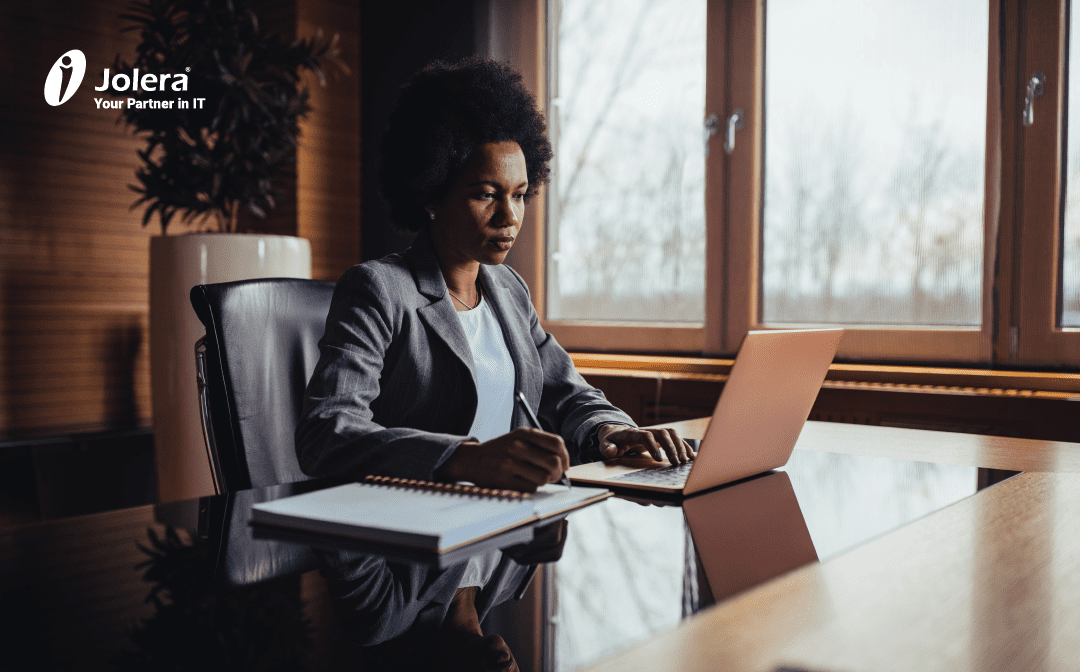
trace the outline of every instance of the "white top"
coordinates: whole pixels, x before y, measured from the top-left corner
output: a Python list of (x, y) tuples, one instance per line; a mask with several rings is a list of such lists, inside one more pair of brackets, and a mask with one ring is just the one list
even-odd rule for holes
[[(476, 413), (469, 433), (481, 443), (510, 432), (514, 403), (513, 396), (515, 380), (515, 368), (504, 339), (501, 327), (489, 304), (481, 298), (479, 305), (471, 310), (456, 312), (469, 344), (476, 372), (478, 400)], [(459, 587), (484, 586), (490, 579), (499, 562), (501, 551), (495, 551), (471, 557)]]
[(481, 443), (510, 432), (514, 403), (515, 368), (506, 345), (501, 327), (489, 304), (481, 297), (479, 305), (472, 310), (456, 312), (469, 344), (476, 371), (478, 390), (477, 410), (469, 433)]

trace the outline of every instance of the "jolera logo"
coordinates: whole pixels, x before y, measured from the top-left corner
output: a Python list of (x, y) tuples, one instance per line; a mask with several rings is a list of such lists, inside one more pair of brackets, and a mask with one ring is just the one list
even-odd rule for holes
[[(82, 51), (74, 49), (60, 56), (51, 68), (45, 82), (44, 97), (50, 106), (59, 106), (68, 101), (78, 89), (85, 75), (86, 60)], [(135, 68), (131, 74), (117, 73), (110, 79), (110, 69), (103, 70), (103, 83), (94, 91), (108, 91), (111, 87), (113, 92), (131, 91), (165, 91), (168, 83), (174, 92), (184, 92), (188, 90), (188, 75), (183, 73), (158, 75), (146, 72), (140, 76), (139, 69)], [(187, 108), (191, 104), (184, 100), (170, 101), (149, 100), (145, 101), (133, 98), (127, 98), (127, 107), (144, 107), (172, 109), (174, 104), (179, 108)], [(97, 108), (123, 109), (125, 101), (105, 101), (95, 97)], [(205, 98), (193, 99), (195, 107), (200, 108)]]
[(44, 98), (50, 106), (59, 106), (66, 102), (74, 95), (81, 83), (85, 74), (86, 60), (83, 52), (77, 49), (73, 49), (61, 56), (53, 65), (47, 77), (44, 88)]

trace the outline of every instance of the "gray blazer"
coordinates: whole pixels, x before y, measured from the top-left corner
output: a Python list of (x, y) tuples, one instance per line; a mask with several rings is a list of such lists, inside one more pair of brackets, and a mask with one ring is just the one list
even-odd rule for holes
[[(352, 267), (337, 283), (320, 346), (321, 356), (308, 386), (302, 415), (296, 431), (296, 449), (301, 467), (307, 475), (352, 478), (376, 474), (428, 480), (468, 435), (477, 406), (477, 383), (471, 352), (447, 289), (429, 236), (425, 231), (406, 252)], [(480, 266), (481, 288), (499, 320), (515, 369), (515, 393), (521, 390), (546, 429), (561, 434), (575, 463), (601, 459), (595, 437), (599, 425), (612, 422), (634, 425), (630, 417), (609, 403), (601, 392), (590, 386), (576, 371), (568, 354), (541, 326), (523, 279), (507, 266)], [(529, 423), (516, 405), (511, 425), (515, 428)]]
[[(302, 416), (296, 431), (296, 450), (302, 470), (310, 475), (352, 478), (376, 474), (428, 480), (467, 436), (477, 407), (477, 385), (471, 351), (446, 288), (429, 236), (422, 233), (407, 252), (352, 267), (337, 283), (320, 346), (321, 356), (308, 386)], [(482, 266), (479, 275), (484, 295), (498, 317), (515, 369), (515, 391), (521, 390), (548, 430), (560, 433), (577, 462), (599, 459), (594, 433), (602, 422), (634, 423), (579, 376), (566, 352), (541, 328), (523, 280), (507, 266)], [(424, 566), (389, 563), (375, 555), (323, 551), (322, 570), (342, 622), (350, 624), (350, 635), (358, 645), (371, 645), (412, 632), (436, 632), (465, 570), (464, 563), (440, 572)], [(477, 607), (481, 620), (491, 607), (511, 597), (528, 569), (503, 555), (495, 574), (478, 597)], [(515, 428), (528, 422), (517, 407), (511, 421)]]

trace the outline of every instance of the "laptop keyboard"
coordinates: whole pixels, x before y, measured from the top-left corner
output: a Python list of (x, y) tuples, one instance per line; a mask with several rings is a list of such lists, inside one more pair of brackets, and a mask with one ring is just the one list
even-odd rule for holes
[(639, 470), (608, 479), (611, 481), (619, 481), (661, 486), (673, 486), (680, 487), (684, 485), (692, 466), (693, 462), (683, 464)]

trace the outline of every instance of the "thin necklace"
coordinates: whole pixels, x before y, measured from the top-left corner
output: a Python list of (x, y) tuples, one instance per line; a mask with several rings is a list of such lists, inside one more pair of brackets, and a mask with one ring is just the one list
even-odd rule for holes
[(480, 303), (481, 295), (477, 287), (477, 300), (475, 305), (471, 306), (463, 301), (452, 292), (447, 289), (448, 293), (452, 298), (456, 300), (463, 306), (468, 310), (472, 310), (476, 308)]

